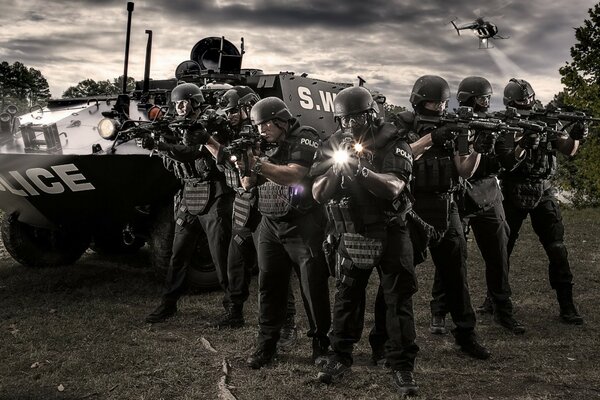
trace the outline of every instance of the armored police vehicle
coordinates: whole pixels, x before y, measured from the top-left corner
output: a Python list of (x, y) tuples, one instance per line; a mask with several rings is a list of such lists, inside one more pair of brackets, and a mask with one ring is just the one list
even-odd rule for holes
[[(98, 123), (104, 118), (137, 121), (149, 121), (149, 110), (157, 111), (155, 106), (168, 110), (170, 91), (181, 81), (195, 83), (203, 89), (206, 98), (214, 103), (227, 88), (237, 84), (251, 86), (261, 97), (276, 96), (285, 101), (294, 115), (301, 118), (303, 124), (314, 126), (323, 136), (334, 131), (333, 100), (337, 92), (350, 85), (332, 83), (289, 72), (266, 74), (256, 69), (242, 69), (243, 39), (240, 53), (235, 45), (221, 37), (208, 37), (196, 43), (191, 52), (191, 59), (180, 64), (175, 79), (149, 80), (151, 32), (150, 32), (144, 81), (137, 84), (133, 92), (113, 97), (51, 100), (45, 108), (35, 107), (28, 113), (18, 117), (13, 114), (10, 129), (0, 130), (0, 207), (4, 212), (1, 228), (2, 239), (7, 250), (16, 261), (29, 267), (48, 267), (75, 263), (88, 248), (100, 253), (109, 254), (135, 251), (148, 244), (155, 267), (166, 269), (170, 258), (173, 233), (173, 197), (180, 185), (174, 176), (164, 168), (162, 159), (142, 148), (138, 140), (107, 140), (98, 133), (107, 125)], [(201, 288), (208, 288), (218, 284), (207, 246), (200, 242), (196, 256), (192, 284)]]

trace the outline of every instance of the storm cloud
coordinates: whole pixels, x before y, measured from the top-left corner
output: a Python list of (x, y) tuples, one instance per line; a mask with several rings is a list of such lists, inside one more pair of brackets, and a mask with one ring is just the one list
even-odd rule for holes
[[(418, 76), (437, 73), (447, 79), (453, 92), (461, 79), (471, 75), (486, 76), (492, 83), (495, 94), (492, 105), (500, 107), (503, 87), (509, 78), (517, 76), (531, 81), (541, 101), (546, 102), (561, 90), (559, 68), (570, 59), (569, 49), (575, 42), (573, 27), (581, 26), (595, 0), (572, 0), (568, 5), (538, 0), (523, 2), (494, 0), (485, 2), (428, 0), (418, 1), (333, 1), (309, 0), (295, 2), (276, 0), (222, 0), (206, 1), (184, 0), (137, 1), (133, 15), (129, 75), (137, 79), (142, 79), (147, 28), (153, 30), (152, 77), (156, 79), (172, 78), (177, 65), (190, 57), (190, 51), (196, 42), (206, 36), (224, 36), (238, 47), (242, 36), (245, 43), (244, 68), (261, 68), (267, 73), (292, 71), (335, 82), (357, 82), (359, 75), (367, 81), (367, 86), (384, 94), (391, 103), (407, 106), (411, 87)], [(41, 1), (19, 2), (11, 0), (0, 0), (0, 61), (18, 61), (40, 70), (48, 80), (53, 97), (60, 97), (65, 89), (88, 77), (97, 80), (111, 79), (121, 75), (127, 15), (125, 1)], [(477, 37), (467, 30), (458, 36), (449, 22), (468, 23), (480, 16), (497, 24), (501, 34), (510, 39), (493, 41), (494, 49), (479, 50)]]

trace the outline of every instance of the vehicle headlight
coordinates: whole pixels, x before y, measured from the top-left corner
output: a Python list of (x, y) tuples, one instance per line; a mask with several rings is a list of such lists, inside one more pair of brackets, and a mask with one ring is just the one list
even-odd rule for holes
[(100, 136), (104, 139), (109, 140), (113, 140), (116, 136), (117, 132), (119, 131), (120, 125), (116, 120), (109, 118), (104, 118), (99, 121), (97, 128)]

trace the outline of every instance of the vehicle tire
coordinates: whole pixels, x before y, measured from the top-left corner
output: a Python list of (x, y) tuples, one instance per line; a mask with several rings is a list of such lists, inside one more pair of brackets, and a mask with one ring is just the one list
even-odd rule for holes
[(37, 268), (53, 267), (72, 264), (77, 261), (89, 246), (90, 242), (90, 235), (83, 231), (74, 229), (54, 230), (39, 228), (20, 222), (15, 214), (10, 215), (4, 214), (1, 225), (1, 233), (4, 245), (8, 253), (18, 262), (26, 266)]
[(96, 253), (104, 255), (108, 255), (131, 254), (136, 252), (145, 245), (145, 240), (139, 237), (132, 237), (131, 240), (126, 241), (124, 238), (124, 230), (125, 226), (120, 224), (113, 224), (94, 231), (92, 235), (92, 241), (90, 248)]
[[(151, 252), (152, 262), (153, 266), (159, 275), (164, 279), (167, 273), (172, 252), (172, 247), (174, 235), (174, 228), (173, 207), (171, 203), (158, 209), (153, 223), (148, 242)], [(219, 282), (214, 264), (208, 250), (207, 238), (203, 235), (198, 241), (196, 251), (192, 259), (192, 263), (191, 267), (188, 271), (187, 281), (190, 289), (201, 291), (215, 290), (220, 288)]]

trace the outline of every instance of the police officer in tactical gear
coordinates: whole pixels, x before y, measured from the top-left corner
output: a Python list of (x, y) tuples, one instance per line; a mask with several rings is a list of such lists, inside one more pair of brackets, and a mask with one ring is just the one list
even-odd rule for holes
[(405, 219), (411, 204), (404, 192), (410, 179), (412, 166), (412, 153), (408, 144), (398, 136), (396, 127), (377, 118), (376, 105), (369, 91), (362, 87), (350, 87), (339, 92), (334, 101), (335, 116), (341, 128), (327, 140), (318, 152), (310, 174), (318, 175), (313, 184), (313, 195), (318, 202), (327, 204), (327, 214), (338, 241), (337, 289), (333, 309), (333, 327), (330, 338), (334, 353), (323, 367), (317, 378), (323, 382), (330, 383), (342, 377), (352, 364), (352, 349), (361, 337), (365, 310), (365, 290), (374, 267), (378, 270), (387, 310), (386, 322), (389, 335), (386, 345), (386, 357), (393, 371), (394, 382), (400, 394), (417, 394), (418, 387), (413, 377), (414, 361), (419, 348), (416, 344), (412, 300), (412, 296), (418, 289), (413, 263), (412, 245)]
[(435, 228), (440, 238), (428, 245), (435, 268), (435, 280), (441, 283), (445, 297), (444, 304), (440, 304), (434, 299), (431, 303), (432, 321), (430, 330), (434, 333), (445, 333), (445, 314), (450, 311), (455, 327), (452, 332), (461, 350), (474, 358), (486, 359), (491, 355), (476, 339), (475, 331), (476, 319), (471, 303), (467, 280), (466, 261), (466, 244), (455, 198), (460, 187), (459, 178), (470, 178), (480, 162), (481, 154), (475, 151), (467, 155), (460, 155), (455, 152), (453, 142), (457, 134), (446, 126), (439, 124), (439, 118), (445, 112), (450, 94), (448, 83), (443, 78), (433, 75), (424, 75), (416, 81), (411, 92), (410, 101), (414, 109), (414, 113), (406, 111), (399, 114), (400, 132), (408, 137), (418, 138), (411, 146), (415, 160), (413, 167), (415, 204), (414, 209), (421, 218)]
[[(499, 132), (474, 132), (475, 137), (473, 145), (475, 150), (482, 154), (479, 165), (473, 176), (465, 181), (464, 189), (459, 192), (459, 209), (463, 222), (471, 227), (485, 263), (486, 273), (487, 292), (493, 308), (494, 321), (515, 334), (522, 334), (525, 330), (522, 324), (514, 319), (508, 275), (509, 267), (507, 248), (509, 230), (502, 205), (502, 196), (497, 175), (501, 170), (501, 157), (513, 157), (513, 148), (506, 145), (504, 136), (498, 137)], [(470, 76), (462, 80), (458, 86), (457, 97), (460, 106), (471, 107), (479, 117), (486, 119), (493, 88), (487, 79), (477, 76)], [(440, 304), (439, 308), (443, 310), (445, 299), (444, 291), (440, 280), (435, 280), (433, 289), (434, 301)], [(437, 330), (446, 328), (442, 326), (433, 326)], [(512, 146), (514, 140), (507, 140)]]
[(246, 362), (250, 368), (258, 369), (270, 362), (274, 356), (281, 329), (285, 321), (290, 275), (293, 268), (299, 278), (301, 293), (309, 324), (308, 336), (312, 338), (313, 353), (312, 358), (315, 363), (319, 363), (328, 350), (329, 342), (327, 335), (331, 322), (328, 288), (328, 273), (322, 248), (324, 236), (323, 228), (325, 220), (323, 209), (316, 204), (311, 195), (311, 180), (307, 175), (319, 142), (319, 137), (314, 129), (300, 124), (292, 115), (283, 101), (275, 97), (268, 97), (257, 102), (251, 110), (251, 120), (266, 141), (278, 146), (273, 150), (259, 156), (249, 153), (247, 165), (251, 172), (250, 177), (241, 180), (244, 187), (258, 186), (258, 207), (263, 217), (260, 223), (257, 246), (259, 271), (259, 330), (256, 349)]
[[(256, 261), (256, 240), (258, 236), (258, 228), (261, 218), (257, 201), (257, 188), (253, 187), (246, 191), (242, 186), (240, 173), (219, 145), (217, 151), (218, 164), (223, 168), (227, 183), (235, 192), (235, 197), (233, 205), (233, 220), (231, 241), (229, 245), (227, 270), (229, 282), (228, 286), (230, 301), (230, 307), (217, 322), (217, 327), (227, 327), (236, 328), (244, 325), (243, 306), (249, 295), (249, 287), (253, 268)], [(252, 106), (261, 98), (248, 86), (235, 86), (224, 93), (221, 98), (219, 111), (225, 114), (232, 131), (229, 141), (239, 139), (245, 130), (251, 129), (250, 115)], [(288, 311), (285, 323), (281, 331), (280, 345), (289, 346), (294, 343), (297, 336), (297, 330), (295, 322), (295, 304), (292, 287), (288, 292)]]
[[(574, 303), (572, 294), (573, 278), (568, 259), (568, 253), (564, 243), (564, 228), (561, 214), (556, 197), (556, 190), (552, 185), (550, 179), (556, 171), (558, 152), (568, 155), (574, 155), (578, 148), (580, 141), (587, 132), (587, 126), (583, 123), (574, 124), (571, 130), (555, 140), (548, 140), (533, 132), (526, 132), (517, 143), (512, 162), (505, 164), (505, 170), (501, 175), (501, 180), (504, 199), (503, 205), (510, 230), (508, 245), (508, 254), (511, 254), (523, 222), (529, 214), (534, 229), (549, 259), (549, 278), (551, 286), (555, 291), (560, 308), (560, 317), (563, 322), (569, 324), (582, 324), (583, 320)], [(509, 107), (515, 107), (522, 116), (527, 116), (536, 105), (535, 93), (530, 83), (522, 79), (512, 78), (506, 86), (504, 92), (504, 104)]]
[(227, 251), (231, 235), (231, 221), (233, 190), (226, 185), (224, 174), (217, 169), (213, 156), (203, 145), (210, 140), (214, 140), (198, 120), (201, 115), (204, 99), (200, 88), (191, 83), (183, 83), (174, 88), (171, 94), (171, 100), (180, 119), (186, 123), (181, 130), (182, 144), (171, 144), (161, 141), (157, 143), (150, 137), (145, 138), (142, 143), (143, 148), (159, 150), (160, 155), (172, 161), (169, 164), (178, 178), (182, 181), (183, 187), (176, 202), (175, 221), (175, 234), (173, 243), (171, 260), (161, 304), (150, 314), (146, 317), (146, 322), (154, 323), (163, 321), (177, 312), (177, 300), (185, 293), (187, 272), (200, 235), (203, 230), (208, 240), (208, 245), (221, 287), (225, 290), (223, 304), (226, 309), (229, 307), (227, 269)]

